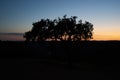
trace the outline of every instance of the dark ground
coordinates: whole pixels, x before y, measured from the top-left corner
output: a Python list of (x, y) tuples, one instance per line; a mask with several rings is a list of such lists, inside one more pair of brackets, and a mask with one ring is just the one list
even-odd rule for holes
[(78, 79), (85, 80), (90, 80), (88, 79), (95, 80), (114, 80), (119, 78), (119, 72), (120, 64), (119, 60), (120, 60), (119, 56), (120, 52), (120, 41), (98, 41), (78, 42), (49, 42), (31, 43), (19, 42), (15, 42), (3, 41), (5, 42), (0, 42), (0, 62), (1, 70), (0, 72), (2, 73), (1, 76), (2, 77), (6, 80), (6, 78), (19, 80), (49, 80), (47, 79), (53, 80), (51, 79), (60, 80), (64, 80), (69, 79), (74, 80)]

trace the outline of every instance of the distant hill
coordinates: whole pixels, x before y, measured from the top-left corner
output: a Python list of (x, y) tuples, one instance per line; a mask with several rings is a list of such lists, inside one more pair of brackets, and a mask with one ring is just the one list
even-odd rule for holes
[(0, 40), (5, 41), (23, 41), (24, 40), (23, 35), (23, 33), (0, 33)]
[(23, 35), (25, 33), (0, 33), (0, 35)]

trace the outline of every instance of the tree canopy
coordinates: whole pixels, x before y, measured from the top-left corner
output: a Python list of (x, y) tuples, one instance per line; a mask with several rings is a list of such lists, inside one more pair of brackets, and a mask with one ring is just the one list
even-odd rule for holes
[(74, 41), (89, 40), (93, 38), (93, 24), (89, 23), (91, 22), (85, 21), (83, 24), (82, 20), (77, 21), (76, 18), (77, 20), (77, 16), (72, 16), (69, 18), (67, 18), (67, 15), (64, 15), (62, 18), (58, 17), (58, 19), (51, 20), (49, 19), (42, 19), (39, 21), (32, 24), (33, 26), (31, 30), (26, 32), (25, 31), (24, 38), (26, 38), (26, 41), (44, 41), (48, 40), (61, 41)]

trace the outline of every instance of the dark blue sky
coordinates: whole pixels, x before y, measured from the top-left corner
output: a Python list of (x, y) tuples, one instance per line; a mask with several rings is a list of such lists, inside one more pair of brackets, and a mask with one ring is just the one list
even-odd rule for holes
[(95, 27), (94, 34), (96, 35), (96, 39), (105, 39), (100, 37), (108, 37), (108, 39), (112, 39), (111, 36), (115, 38), (113, 39), (117, 39), (120, 35), (120, 0), (0, 0), (0, 32), (18, 32), (23, 33), (26, 31), (30, 30), (32, 27), (32, 23), (37, 21), (41, 19), (42, 18), (48, 18), (53, 19), (58, 17), (62, 17), (65, 13), (66, 15), (67, 13), (68, 17), (73, 16), (78, 16), (78, 19), (82, 19), (84, 21), (86, 20), (94, 24), (94, 29)]

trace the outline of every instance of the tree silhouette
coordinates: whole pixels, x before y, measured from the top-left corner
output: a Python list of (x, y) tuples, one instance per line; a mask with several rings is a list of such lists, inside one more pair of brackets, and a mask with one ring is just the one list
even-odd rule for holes
[(31, 31), (28, 31), (27, 33), (26, 31), (23, 37), (27, 39), (24, 41), (28, 42), (31, 41), (32, 37)]
[(65, 41), (74, 41), (89, 40), (93, 38), (93, 24), (89, 23), (90, 22), (85, 21), (85, 23), (82, 23), (82, 20), (77, 21), (79, 22), (76, 21), (77, 17), (78, 16), (72, 16), (69, 18), (67, 18), (67, 15), (64, 15), (63, 18), (58, 17), (58, 19), (51, 20), (49, 19), (42, 19), (39, 21), (32, 24), (33, 26), (31, 30), (32, 31), (25, 32), (24, 37), (25, 39), (26, 37), (26, 41), (46, 41), (48, 39), (58, 41), (56, 40)]
[(93, 25), (90, 23), (86, 21), (84, 25), (83, 23), (84, 30), (83, 28), (83, 37), (85, 40), (92, 39), (92, 37)]

